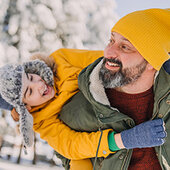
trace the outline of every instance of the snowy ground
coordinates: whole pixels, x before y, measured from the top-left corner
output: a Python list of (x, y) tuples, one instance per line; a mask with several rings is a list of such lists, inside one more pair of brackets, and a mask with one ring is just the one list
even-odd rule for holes
[(64, 168), (55, 166), (51, 167), (50, 167), (46, 165), (40, 165), (42, 166), (38, 165), (37, 166), (29, 165), (21, 165), (20, 163), (20, 165), (12, 163), (8, 161), (5, 161), (0, 159), (0, 170), (15, 170), (13, 169), (18, 170), (64, 170)]

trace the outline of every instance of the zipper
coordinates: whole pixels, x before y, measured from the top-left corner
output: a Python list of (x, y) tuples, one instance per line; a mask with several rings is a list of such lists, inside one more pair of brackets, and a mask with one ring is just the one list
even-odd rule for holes
[(101, 127), (99, 127), (99, 130), (101, 133), (99, 140), (97, 149), (95, 159), (93, 165), (93, 170), (95, 170), (96, 163), (97, 161), (98, 153), (101, 141), (102, 136), (103, 134), (103, 130), (102, 132)]
[(121, 170), (123, 170), (125, 167), (125, 162), (126, 162), (129, 155), (130, 155), (130, 151), (132, 154), (132, 151), (128, 150), (123, 162), (123, 164), (121, 168)]
[(160, 103), (170, 92), (169, 90), (165, 95), (160, 98), (156, 107), (156, 111), (151, 120), (155, 119), (158, 113), (159, 108), (158, 110), (158, 108), (160, 104)]

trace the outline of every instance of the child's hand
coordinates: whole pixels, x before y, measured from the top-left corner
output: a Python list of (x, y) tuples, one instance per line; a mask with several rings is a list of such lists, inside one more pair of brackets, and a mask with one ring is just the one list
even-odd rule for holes
[(18, 111), (17, 113), (14, 107), (11, 112), (11, 115), (14, 121), (19, 121), (19, 116)]
[[(11, 112), (11, 115), (14, 121), (17, 121), (15, 122), (19, 121), (19, 116), (20, 116), (18, 112), (17, 112), (15, 108), (13, 108)], [(31, 107), (30, 106), (26, 106), (27, 110), (30, 111), (31, 109)]]

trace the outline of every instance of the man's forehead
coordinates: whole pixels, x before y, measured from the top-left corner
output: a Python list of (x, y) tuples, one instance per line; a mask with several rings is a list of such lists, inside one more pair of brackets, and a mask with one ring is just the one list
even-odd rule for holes
[(115, 39), (116, 40), (117, 39), (118, 40), (122, 40), (122, 43), (124, 41), (125, 42), (131, 47), (137, 50), (138, 51), (134, 45), (126, 38), (120, 34), (116, 32), (111, 32), (111, 37)]
[(120, 34), (116, 32), (111, 32), (111, 37), (115, 37), (126, 41), (131, 42), (129, 40)]

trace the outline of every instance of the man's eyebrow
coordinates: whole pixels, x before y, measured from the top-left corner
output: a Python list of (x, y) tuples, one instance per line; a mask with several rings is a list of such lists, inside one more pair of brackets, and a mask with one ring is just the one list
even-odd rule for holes
[[(24, 98), (26, 98), (26, 94), (28, 90), (28, 87), (27, 87), (24, 94)], [(29, 81), (29, 79), (28, 74), (26, 72), (26, 76)]]
[(114, 33), (112, 31), (111, 36), (114, 36)]
[(124, 38), (121, 39), (124, 40), (128, 42), (130, 42), (128, 39)]
[[(121, 39), (126, 41), (129, 42), (131, 42), (129, 40), (123, 37)], [(115, 37), (113, 36), (115, 36), (113, 32), (112, 31), (111, 36)]]

